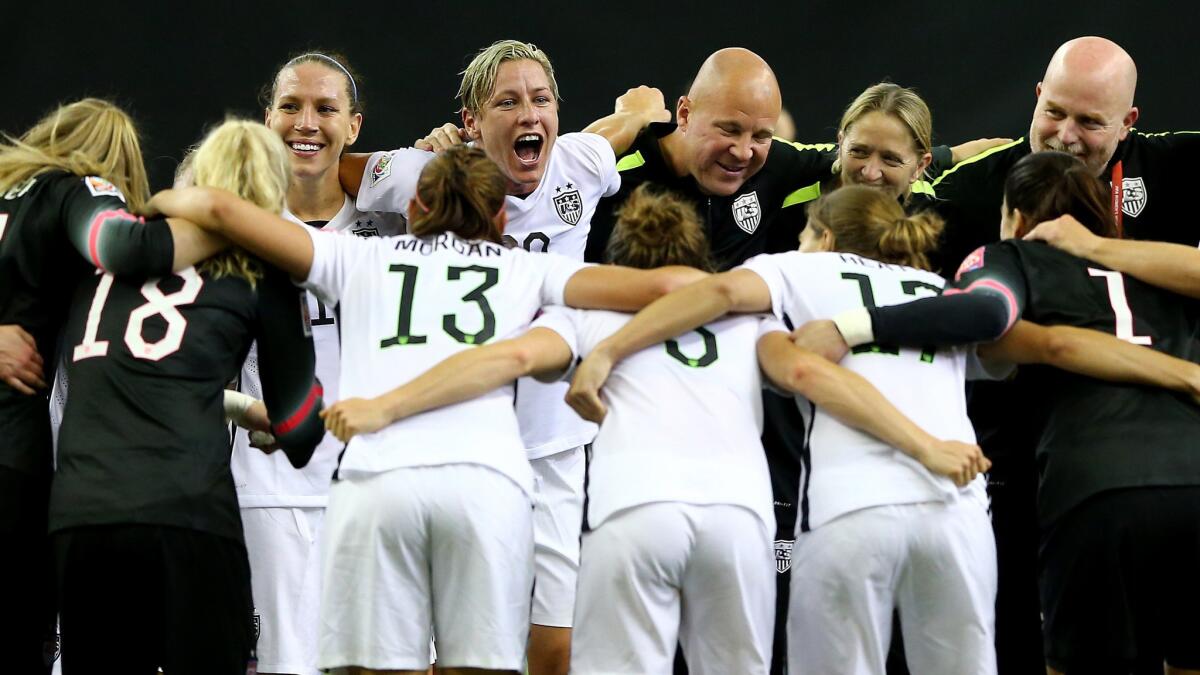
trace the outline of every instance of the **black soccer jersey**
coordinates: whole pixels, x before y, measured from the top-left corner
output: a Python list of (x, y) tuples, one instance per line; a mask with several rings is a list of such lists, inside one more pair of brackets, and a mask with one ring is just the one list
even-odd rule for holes
[[(1115, 215), (1119, 219), (1125, 238), (1163, 241), (1195, 246), (1200, 242), (1200, 222), (1191, 217), (1194, 164), (1194, 158), (1200, 150), (1200, 132), (1144, 133), (1134, 130), (1120, 143), (1101, 178), (1112, 189)], [(1020, 138), (1012, 143), (992, 149), (966, 160), (937, 177), (933, 185), (938, 197), (936, 208), (947, 222), (943, 246), (939, 252), (939, 263), (947, 273), (955, 270), (964, 257), (980, 246), (998, 240), (1005, 179), (1012, 166), (1031, 151), (1028, 139)]]
[[(617, 165), (621, 175), (621, 188), (616, 194), (600, 201), (592, 220), (585, 257), (588, 262), (603, 262), (605, 249), (616, 221), (616, 212), (634, 190), (643, 183), (652, 183), (671, 190), (693, 203), (707, 226), (707, 234), (713, 255), (720, 269), (729, 269), (754, 256), (767, 251), (769, 242), (778, 238), (791, 241), (790, 249), (796, 248), (796, 239), (805, 221), (804, 209), (797, 206), (820, 194), (820, 183), (828, 177), (835, 157), (832, 144), (806, 146), (775, 139), (760, 171), (748, 179), (737, 192), (728, 196), (714, 196), (703, 193), (692, 175), (677, 176), (662, 154), (658, 141), (675, 130), (674, 123), (651, 123), (639, 135), (628, 153), (620, 158)], [(787, 229), (789, 234), (775, 234), (776, 229)]]
[[(0, 324), (18, 324), (34, 337), (46, 368), (46, 381), (53, 379), (56, 339), (65, 320), (69, 297), (80, 280), (98, 266), (120, 275), (150, 276), (170, 272), (174, 249), (169, 228), (163, 220), (146, 221), (129, 213), (120, 190), (101, 177), (81, 177), (61, 172), (47, 172), (10, 188), (0, 199)], [(51, 466), (47, 404), (44, 397), (21, 395), (6, 385), (0, 385), (0, 465), (29, 473), (49, 472)]]
[[(1200, 485), (1200, 455), (1196, 454), (1195, 440), (1200, 434), (1200, 409), (1180, 395), (1165, 390), (1104, 382), (1049, 367), (1023, 367), (1017, 379), (1025, 384), (1021, 391), (1042, 393), (1029, 399), (1011, 399), (1001, 414), (1008, 419), (1032, 422), (1026, 426), (1036, 428), (1040, 520), (1044, 527), (1082, 501), (1105, 490), (1134, 487)], [(1200, 360), (1200, 308), (1195, 300), (1177, 295), (1037, 242), (1007, 241), (985, 247), (967, 257), (952, 288), (998, 295), (1006, 309), (1009, 324), (1021, 318), (1044, 324), (1090, 328), (1191, 361)], [(880, 339), (907, 341), (903, 335), (875, 335)], [(945, 302), (945, 297), (921, 302)]]
[(292, 285), (283, 273), (268, 267), (254, 290), (243, 278), (226, 276), (217, 278), (189, 267), (179, 273), (143, 281), (96, 274), (79, 285), (71, 306), (62, 349), (71, 387), (58, 440), (58, 467), (52, 491), (50, 520), (52, 532), (79, 525), (144, 523), (185, 527), (241, 540), (242, 531), (231, 471), (228, 432), (223, 422), (223, 387), (237, 375), (252, 341), (257, 339), (263, 393), (275, 434), (294, 465), (302, 467), (325, 432), (319, 417), (322, 390), (313, 375), (314, 357), (304, 293)]

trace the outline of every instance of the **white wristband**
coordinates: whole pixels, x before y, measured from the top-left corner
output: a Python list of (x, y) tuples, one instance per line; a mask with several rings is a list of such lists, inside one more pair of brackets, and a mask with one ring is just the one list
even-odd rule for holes
[(857, 308), (840, 313), (832, 319), (837, 326), (848, 346), (852, 348), (864, 344), (874, 342), (872, 322), (869, 312), (866, 308)]
[(224, 392), (224, 398), (223, 405), (225, 417), (239, 426), (245, 427), (245, 421), (244, 416), (251, 405), (258, 400), (253, 397), (235, 390), (226, 389)]

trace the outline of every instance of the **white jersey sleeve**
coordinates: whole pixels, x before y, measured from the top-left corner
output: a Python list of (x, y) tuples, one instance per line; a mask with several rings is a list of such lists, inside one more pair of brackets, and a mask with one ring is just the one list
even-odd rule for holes
[(304, 228), (313, 242), (313, 259), (309, 274), (301, 285), (319, 298), (322, 302), (331, 307), (338, 305), (349, 279), (368, 252), (367, 240), (356, 237)]
[(424, 166), (436, 156), (432, 153), (412, 148), (404, 148), (386, 152), (377, 152), (371, 155), (366, 165), (356, 200), (357, 210), (364, 212), (374, 211), (406, 214), (410, 202), (416, 194), (417, 183)]
[(614, 194), (619, 190), (621, 183), (620, 175), (616, 167), (616, 157), (611, 145), (607, 139), (596, 134), (580, 132), (569, 136), (578, 141), (580, 149), (580, 155), (590, 162), (594, 170), (602, 197), (608, 197)]

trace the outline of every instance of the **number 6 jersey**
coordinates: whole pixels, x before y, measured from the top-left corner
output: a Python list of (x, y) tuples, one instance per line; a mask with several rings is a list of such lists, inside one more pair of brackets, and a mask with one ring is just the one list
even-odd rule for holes
[[(913, 458), (873, 437), (852, 428), (798, 398), (798, 405), (805, 420), (809, 441), (802, 458), (799, 532), (809, 530), (850, 511), (881, 505), (956, 500), (960, 492), (948, 478), (934, 475)], [(848, 253), (789, 253), (753, 257), (742, 266), (760, 275), (770, 290), (773, 312), (798, 327), (811, 320), (826, 319), (848, 309), (900, 304), (939, 293), (945, 280), (932, 272), (884, 263)], [(965, 412), (966, 348), (914, 349), (873, 343), (856, 348), (840, 364), (866, 378), (904, 414), (936, 438), (974, 443), (976, 437)], [(983, 499), (982, 477), (962, 490)]]
[[(524, 332), (542, 305), (561, 303), (566, 282), (583, 264), (555, 254), (537, 255), (485, 241), (465, 240), (447, 232), (422, 238), (410, 235), (365, 239), (307, 229), (314, 246), (313, 264), (304, 285), (328, 305), (339, 305), (342, 328), (340, 397), (373, 398), (405, 383), (456, 352)], [(422, 413), (349, 441), (338, 470), (339, 477), (363, 477), (402, 467), (465, 463), (484, 465), (506, 475), (528, 493), (533, 481), (512, 404), (511, 385), (471, 400)]]

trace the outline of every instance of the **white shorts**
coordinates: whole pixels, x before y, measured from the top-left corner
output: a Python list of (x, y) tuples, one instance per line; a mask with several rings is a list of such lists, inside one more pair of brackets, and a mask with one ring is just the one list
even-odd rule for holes
[(616, 673), (671, 675), (678, 640), (693, 675), (717, 674), (766, 675), (770, 667), (774, 629), (776, 574), (772, 540), (773, 530), (749, 509), (730, 505), (696, 505), (665, 501), (619, 511), (584, 536), (570, 668), (571, 674)]
[(891, 639), (893, 609), (899, 610), (909, 671), (923, 675), (995, 675), (994, 608), (997, 584), (996, 554), (992, 528), (983, 502), (967, 498), (955, 504), (929, 503), (873, 507), (843, 515), (808, 533), (796, 533), (787, 630), (789, 672), (811, 675), (883, 675)]
[(379, 670), (425, 670), (430, 665), (431, 632), (437, 636), (438, 665), (448, 668), (463, 667), (508, 670), (522, 669), (529, 627), (533, 550), (530, 501), (522, 489), (501, 473), (479, 465), (455, 464), (397, 469), (365, 479), (342, 479), (332, 487), (324, 537), (323, 583), (318, 664), (322, 669), (355, 666)]
[(250, 564), (257, 646), (258, 669), (265, 673), (288, 673), (300, 675), (317, 675), (318, 608), (320, 599), (320, 536), (325, 514), (325, 508), (256, 507), (242, 509), (241, 514)]
[(534, 513), (533, 517), (535, 581), (531, 623), (551, 627), (572, 627), (580, 554), (580, 534), (582, 525), (586, 460), (585, 447), (581, 446), (530, 461), (534, 474)]

